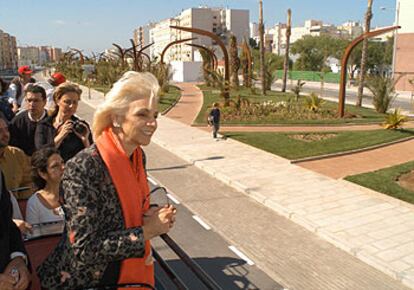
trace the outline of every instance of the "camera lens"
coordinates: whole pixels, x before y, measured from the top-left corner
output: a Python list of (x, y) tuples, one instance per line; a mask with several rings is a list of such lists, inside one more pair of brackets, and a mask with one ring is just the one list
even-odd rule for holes
[(82, 124), (78, 121), (76, 121), (73, 126), (73, 128), (78, 134), (83, 135), (86, 133), (86, 129), (85, 125)]

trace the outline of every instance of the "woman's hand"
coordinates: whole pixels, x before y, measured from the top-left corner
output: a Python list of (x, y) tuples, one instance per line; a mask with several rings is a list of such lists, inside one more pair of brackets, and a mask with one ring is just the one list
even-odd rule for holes
[(0, 289), (5, 290), (13, 290), (13, 287), (15, 282), (14, 278), (9, 275), (10, 274), (2, 273), (4, 274), (0, 274)]
[(149, 240), (155, 237), (168, 232), (173, 226), (175, 222), (176, 218), (176, 208), (171, 205), (167, 205), (163, 207), (154, 207), (149, 209), (144, 215), (144, 221), (142, 226), (145, 240)]
[(27, 289), (28, 286), (30, 281), (30, 273), (22, 257), (18, 257), (14, 259), (7, 265), (7, 266), (3, 274), (7, 274), (14, 279), (14, 285), (12, 289), (15, 290), (23, 290)]
[(23, 220), (17, 219), (13, 219), (13, 221), (17, 226), (21, 232), (21, 233), (26, 234), (32, 233), (32, 225), (28, 223)]
[(86, 124), (81, 121), (80, 120), (77, 124), (80, 126), (84, 127), (83, 134), (79, 133), (75, 128), (73, 131), (78, 138), (82, 141), (85, 147), (86, 148), (90, 146), (89, 137), (91, 133), (89, 128)]
[(57, 128), (57, 134), (54, 139), (54, 141), (56, 148), (58, 148), (66, 136), (73, 131), (73, 123), (71, 120), (67, 120), (61, 125)]

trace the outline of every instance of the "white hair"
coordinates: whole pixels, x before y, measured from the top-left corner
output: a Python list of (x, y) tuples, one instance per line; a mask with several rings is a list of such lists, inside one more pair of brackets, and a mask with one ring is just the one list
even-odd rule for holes
[(130, 103), (136, 100), (148, 98), (153, 101), (157, 102), (159, 87), (158, 81), (152, 74), (147, 72), (143, 73), (133, 71), (129, 71), (124, 73), (122, 77), (115, 83), (110, 91), (106, 94), (104, 102), (98, 107), (94, 115), (92, 129), (95, 140), (99, 137), (104, 130), (112, 125), (113, 116), (125, 116)]

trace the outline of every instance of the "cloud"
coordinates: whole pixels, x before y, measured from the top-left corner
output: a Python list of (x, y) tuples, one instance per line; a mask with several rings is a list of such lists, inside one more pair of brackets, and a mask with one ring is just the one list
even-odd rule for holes
[(58, 25), (64, 25), (67, 23), (65, 21), (58, 19), (59, 20), (55, 20), (54, 23)]

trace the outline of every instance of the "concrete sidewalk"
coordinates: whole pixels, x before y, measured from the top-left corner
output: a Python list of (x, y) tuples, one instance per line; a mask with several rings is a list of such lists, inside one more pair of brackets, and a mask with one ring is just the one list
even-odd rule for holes
[[(287, 160), (233, 140), (215, 142), (209, 133), (165, 117), (160, 117), (158, 130), (154, 136), (153, 141), (183, 159), (194, 164), (218, 179), (235, 188), (281, 215), (304, 227), (343, 250), (400, 281), (410, 287), (414, 288), (414, 206), (342, 180), (335, 180), (292, 164)], [(102, 101), (102, 94), (93, 91), (90, 99), (84, 98), (84, 101), (94, 107)]]

